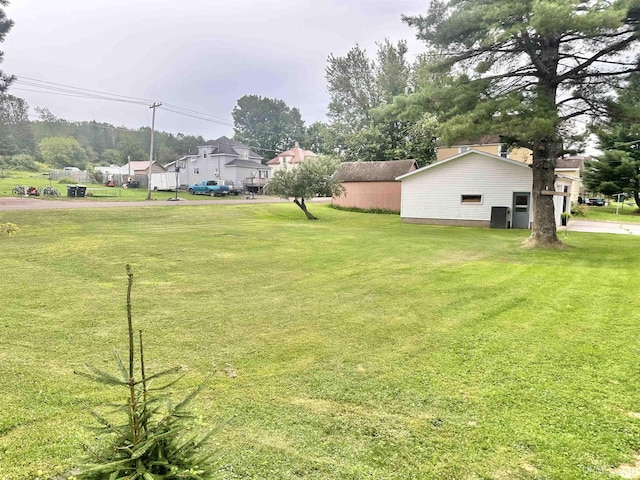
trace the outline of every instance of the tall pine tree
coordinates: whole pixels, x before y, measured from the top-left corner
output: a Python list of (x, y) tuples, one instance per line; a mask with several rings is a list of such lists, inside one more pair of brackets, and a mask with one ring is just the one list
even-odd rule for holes
[(450, 140), (490, 133), (507, 134), (513, 144), (533, 150), (533, 228), (529, 243), (533, 245), (559, 244), (555, 228), (553, 197), (541, 193), (545, 190), (553, 189), (555, 160), (563, 153), (563, 143), (575, 129), (571, 121), (591, 115), (600, 116), (606, 114), (605, 102), (612, 88), (620, 85), (626, 75), (639, 69), (635, 53), (640, 5), (639, 0), (433, 0), (426, 16), (403, 17), (404, 21), (417, 29), (417, 36), (426, 42), (432, 56), (439, 58), (438, 68), (453, 73), (466, 72), (469, 81), (456, 87), (475, 93), (476, 103), (470, 111), (456, 112), (454, 104), (442, 117), (445, 136)]

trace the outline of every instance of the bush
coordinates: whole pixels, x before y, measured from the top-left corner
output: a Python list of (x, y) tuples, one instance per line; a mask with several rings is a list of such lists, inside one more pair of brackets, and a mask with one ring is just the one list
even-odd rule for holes
[(571, 215), (576, 216), (586, 217), (588, 213), (588, 207), (584, 204), (573, 203), (571, 207)]
[(68, 177), (63, 177), (59, 179), (58, 183), (61, 184), (74, 184), (78, 183), (73, 179)]
[(39, 171), (39, 167), (33, 156), (26, 154), (17, 154), (19, 155), (7, 156), (0, 156), (0, 168), (9, 170), (26, 171)]
[(12, 223), (3, 223), (1, 224), (0, 225), (0, 236), (12, 236), (17, 234), (20, 230), (20, 228), (16, 225)]

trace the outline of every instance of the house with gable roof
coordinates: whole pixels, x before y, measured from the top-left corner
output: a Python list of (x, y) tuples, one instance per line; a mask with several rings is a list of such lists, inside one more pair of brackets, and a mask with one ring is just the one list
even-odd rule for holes
[[(215, 180), (244, 185), (246, 189), (260, 192), (270, 177), (270, 168), (262, 163), (262, 157), (248, 146), (223, 136), (198, 147), (198, 153), (183, 156), (180, 160), (186, 161), (186, 167), (178, 172), (179, 186), (187, 186), (201, 180)], [(165, 166), (168, 171), (175, 172), (176, 160)]]
[[(404, 223), (488, 227), (494, 225), (495, 215), (502, 211), (502, 228), (530, 228), (532, 219), (532, 196), (533, 178), (531, 166), (519, 161), (477, 150), (468, 150), (461, 153), (397, 177), (402, 183), (401, 218)], [(571, 180), (564, 175), (557, 173), (555, 183), (549, 186), (543, 194), (553, 196), (556, 224), (561, 224), (561, 213), (569, 210), (570, 204), (567, 200), (571, 193)]]
[[(149, 174), (149, 161), (129, 161), (123, 166), (119, 168), (119, 173), (124, 176), (147, 175)], [(154, 161), (151, 168), (151, 173), (162, 173), (167, 171), (166, 168)]]
[(309, 150), (302, 149), (299, 145), (299, 142), (296, 141), (293, 148), (280, 153), (275, 157), (266, 163), (270, 167), (272, 175), (279, 170), (296, 168), (303, 160), (317, 158), (317, 154)]

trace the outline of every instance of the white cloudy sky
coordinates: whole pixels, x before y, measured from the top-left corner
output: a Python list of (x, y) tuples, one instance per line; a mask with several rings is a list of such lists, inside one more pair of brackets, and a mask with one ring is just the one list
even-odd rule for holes
[[(231, 112), (238, 98), (248, 93), (282, 99), (291, 107), (299, 107), (307, 124), (324, 119), (329, 99), (324, 74), (328, 54), (343, 55), (358, 42), (374, 57), (375, 43), (387, 38), (395, 42), (405, 38), (409, 43), (411, 58), (422, 49), (413, 30), (401, 22), (401, 14), (420, 14), (426, 12), (427, 0), (208, 0), (11, 0), (6, 12), (16, 23), (0, 48), (6, 54), (1, 70), (20, 77), (168, 103), (225, 119), (228, 124), (232, 123)], [(27, 100), (31, 107), (47, 107), (57, 116), (72, 120), (96, 120), (134, 128), (149, 125), (151, 116), (148, 106), (86, 99), (24, 91), (35, 88), (16, 82), (9, 92)], [(231, 126), (197, 120), (159, 109), (156, 119), (156, 129), (175, 133), (200, 134), (207, 138), (233, 134)]]

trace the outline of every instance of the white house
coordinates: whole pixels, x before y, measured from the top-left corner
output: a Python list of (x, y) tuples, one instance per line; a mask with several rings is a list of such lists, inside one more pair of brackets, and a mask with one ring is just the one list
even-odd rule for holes
[[(208, 142), (204, 145), (198, 147), (198, 154), (189, 154), (180, 159), (186, 161), (186, 167), (179, 172), (178, 185), (185, 186), (201, 180), (221, 180), (244, 184), (247, 189), (251, 190), (260, 191), (269, 179), (269, 167), (261, 163), (262, 157), (251, 150), (250, 147), (223, 136), (216, 140)], [(168, 171), (175, 172), (176, 161), (165, 165)]]
[[(532, 217), (531, 211), (532, 171), (530, 166), (518, 161), (475, 150), (470, 150), (397, 177), (402, 183), (401, 218), (403, 222), (410, 223), (490, 227), (493, 211), (496, 216), (500, 210), (506, 215), (506, 225), (512, 228), (530, 228)], [(553, 195), (556, 214), (556, 223), (560, 225), (560, 214), (567, 203), (562, 195)], [(570, 181), (558, 177), (555, 185), (550, 190), (561, 192), (570, 191)], [(493, 210), (495, 206), (503, 209)]]

